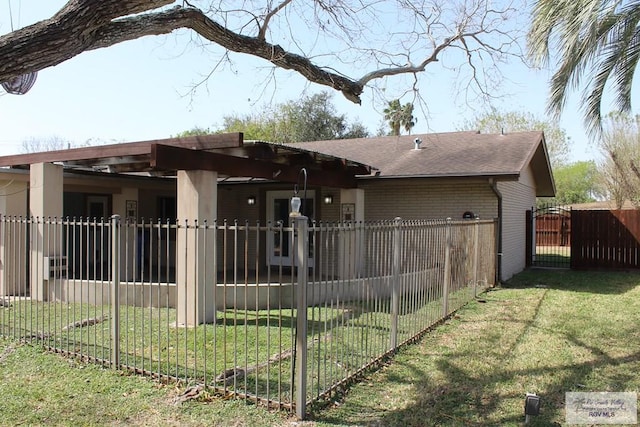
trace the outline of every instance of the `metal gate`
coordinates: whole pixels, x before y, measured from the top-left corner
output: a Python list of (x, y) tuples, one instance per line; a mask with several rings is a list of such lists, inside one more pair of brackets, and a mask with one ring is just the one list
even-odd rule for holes
[(555, 268), (570, 268), (571, 258), (571, 212), (570, 208), (554, 205), (544, 205), (527, 211), (527, 266)]

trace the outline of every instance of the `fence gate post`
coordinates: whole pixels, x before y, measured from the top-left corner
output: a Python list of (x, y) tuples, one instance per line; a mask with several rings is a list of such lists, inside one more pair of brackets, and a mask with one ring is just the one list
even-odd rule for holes
[(398, 327), (398, 322), (400, 299), (400, 275), (401, 253), (401, 218), (396, 217), (394, 221), (393, 250), (393, 259), (391, 283), (392, 288), (391, 301), (391, 316), (390, 347), (391, 351), (397, 347)]
[(112, 233), (111, 244), (112, 253), (111, 260), (111, 297), (110, 301), (111, 307), (111, 366), (115, 369), (120, 368), (120, 317), (119, 298), (120, 276), (120, 215), (113, 215), (111, 218), (111, 229)]
[(294, 264), (297, 268), (296, 311), (296, 355), (295, 360), (296, 368), (294, 373), (295, 377), (296, 391), (295, 395), (296, 411), (296, 415), (299, 420), (303, 420), (306, 415), (306, 395), (307, 373), (307, 303), (308, 263), (309, 249), (308, 218), (304, 216), (295, 216), (293, 222), (294, 244), (293, 248), (294, 252)]
[(448, 297), (451, 278), (451, 262), (450, 258), (451, 246), (451, 230), (452, 226), (451, 222), (451, 218), (447, 218), (445, 250), (444, 278), (443, 289), (443, 318), (448, 315)]
[(473, 268), (473, 280), (474, 298), (478, 297), (477, 296), (477, 285), (478, 267), (479, 245), (479, 219), (476, 219), (474, 226), (474, 245)]

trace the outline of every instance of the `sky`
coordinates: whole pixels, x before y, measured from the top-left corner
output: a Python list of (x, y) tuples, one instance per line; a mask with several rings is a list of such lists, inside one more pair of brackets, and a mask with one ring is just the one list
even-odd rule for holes
[[(256, 113), (266, 104), (284, 102), (329, 89), (323, 86), (311, 84), (292, 71), (277, 70), (274, 79), (269, 80), (269, 62), (246, 55), (231, 54), (232, 64), (207, 77), (216, 62), (193, 42), (194, 35), (186, 30), (168, 36), (148, 37), (81, 54), (57, 66), (40, 71), (34, 87), (25, 95), (0, 94), (0, 155), (23, 153), (22, 142), (31, 139), (61, 138), (77, 145), (89, 140), (105, 143), (127, 142), (166, 138), (195, 127), (214, 129), (220, 126), (224, 116)], [(455, 87), (452, 72), (424, 73), (420, 78), (421, 92), (428, 104), (428, 111), (419, 107), (415, 112), (417, 123), (412, 133), (456, 131), (467, 120), (482, 112), (484, 105), (467, 105)], [(503, 111), (527, 111), (544, 119), (550, 73), (546, 70), (536, 71), (515, 62), (501, 68), (507, 79), (500, 87), (501, 98), (494, 104)], [(65, 3), (61, 0), (33, 3), (16, 0), (0, 0), (0, 34), (51, 16)], [(598, 152), (585, 136), (576, 96), (571, 97), (559, 124), (571, 138), (571, 161), (596, 159)], [(374, 134), (381, 125), (384, 108), (368, 89), (364, 92), (362, 105), (353, 104), (336, 91), (333, 100), (338, 112), (361, 122)]]

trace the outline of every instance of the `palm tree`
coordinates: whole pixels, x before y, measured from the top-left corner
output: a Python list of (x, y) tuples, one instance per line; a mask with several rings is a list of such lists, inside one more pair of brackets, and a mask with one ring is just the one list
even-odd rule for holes
[(414, 107), (412, 103), (406, 103), (402, 108), (401, 120), (401, 124), (408, 133), (411, 134), (411, 130), (415, 125), (418, 119), (414, 117), (413, 114)]
[(401, 132), (401, 128), (404, 128), (409, 134), (411, 130), (415, 125), (417, 120), (413, 115), (413, 103), (406, 103), (405, 105), (401, 105), (399, 98), (388, 102), (388, 107), (383, 110), (384, 116), (384, 120), (388, 121), (391, 131), (391, 135), (398, 136)]
[(537, 0), (534, 6), (532, 24), (528, 39), (530, 57), (539, 65), (545, 65), (549, 62), (550, 52), (556, 52), (559, 56), (558, 67), (552, 78), (549, 105), (549, 111), (558, 117), (564, 107), (569, 91), (582, 83), (586, 83), (582, 96), (585, 123), (590, 133), (600, 135), (602, 130), (602, 115), (601, 106), (604, 89), (610, 85), (615, 92), (617, 106), (621, 112), (631, 112), (631, 89), (634, 72), (640, 56), (640, 37), (636, 29), (640, 21), (640, 5), (637, 1), (615, 0)]
[(400, 133), (400, 120), (402, 107), (401, 106), (399, 99), (396, 99), (388, 102), (388, 107), (383, 110), (384, 116), (384, 120), (388, 121), (391, 129), (391, 135), (398, 136)]

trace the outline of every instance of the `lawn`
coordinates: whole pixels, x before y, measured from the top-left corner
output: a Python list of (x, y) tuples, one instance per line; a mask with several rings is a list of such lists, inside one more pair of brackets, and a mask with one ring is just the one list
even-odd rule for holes
[(564, 267), (569, 268), (571, 260), (571, 246), (536, 246), (535, 251), (535, 256), (534, 265), (542, 267)]
[(535, 392), (542, 397), (542, 412), (530, 426), (564, 425), (564, 394), (568, 391), (640, 391), (640, 302), (640, 275), (633, 273), (550, 271), (531, 271), (518, 275), (504, 287), (491, 291), (461, 310), (451, 319), (416, 343), (399, 351), (394, 360), (379, 371), (370, 373), (338, 402), (310, 409), (309, 421), (298, 423), (281, 413), (272, 412), (236, 401), (210, 397), (206, 394), (177, 406), (172, 403), (182, 390), (173, 386), (159, 384), (150, 379), (124, 374), (44, 352), (38, 348), (0, 340), (0, 398), (2, 402), (2, 424), (127, 425), (196, 425), (251, 426), (300, 425), (309, 426), (403, 426), (520, 425), (523, 421), (523, 400), (526, 392)]

